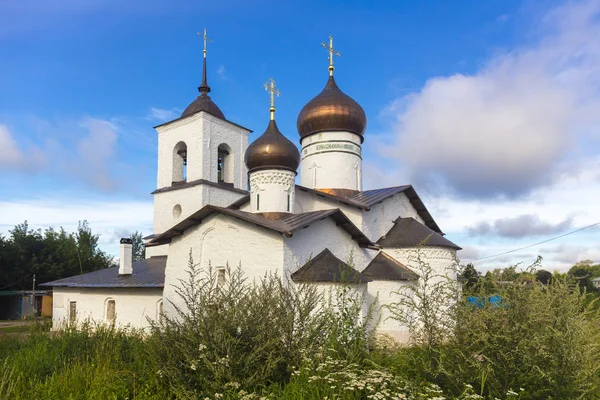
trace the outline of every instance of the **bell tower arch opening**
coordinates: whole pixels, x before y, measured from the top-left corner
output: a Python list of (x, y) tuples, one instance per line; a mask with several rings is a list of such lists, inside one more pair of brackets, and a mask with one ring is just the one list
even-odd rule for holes
[(181, 141), (174, 146), (173, 151), (172, 182), (183, 182), (187, 180), (187, 146), (185, 142)]
[(217, 175), (219, 183), (234, 183), (234, 159), (231, 148), (228, 144), (223, 143), (218, 146), (217, 153)]

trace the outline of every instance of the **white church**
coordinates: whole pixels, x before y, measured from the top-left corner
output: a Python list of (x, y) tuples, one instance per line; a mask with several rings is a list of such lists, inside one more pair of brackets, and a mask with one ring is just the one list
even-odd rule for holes
[(419, 245), (425, 261), (441, 272), (454, 262), (458, 246), (447, 240), (411, 184), (363, 191), (362, 149), (366, 136), (367, 119), (363, 107), (339, 89), (334, 78), (332, 41), (323, 45), (329, 52), (329, 77), (323, 90), (305, 105), (298, 115), (297, 126), (300, 149), (279, 131), (275, 117), (274, 96), (278, 94), (273, 81), (265, 85), (271, 96), (270, 119), (263, 134), (248, 145), (250, 130), (228, 119), (211, 98), (206, 73), (206, 34), (203, 73), (198, 96), (178, 118), (155, 127), (158, 135), (158, 158), (157, 187), (154, 191), (154, 215), (153, 234), (145, 238), (146, 260), (132, 262), (130, 239), (121, 239), (120, 266), (46, 283), (53, 291), (53, 321), (56, 329), (67, 320), (90, 320), (142, 328), (161, 315), (173, 312), (173, 305), (181, 302), (175, 292), (180, 279), (186, 279), (190, 251), (194, 262), (205, 268), (210, 264), (221, 278), (226, 266), (240, 266), (251, 282), (271, 271), (298, 283), (312, 283), (326, 288), (338, 286), (343, 276), (369, 299), (379, 298), (375, 316), (381, 320), (377, 331), (405, 342), (408, 334), (406, 327), (388, 318), (387, 310), (381, 306), (394, 301), (394, 292), (402, 285), (412, 285), (419, 277), (411, 263), (411, 256)]

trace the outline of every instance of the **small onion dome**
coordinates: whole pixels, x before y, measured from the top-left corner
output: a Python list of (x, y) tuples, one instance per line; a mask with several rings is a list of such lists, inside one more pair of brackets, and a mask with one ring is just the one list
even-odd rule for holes
[(327, 84), (323, 91), (307, 103), (300, 112), (297, 122), (297, 128), (301, 138), (307, 137), (313, 134), (325, 131), (346, 131), (354, 133), (360, 136), (362, 141), (367, 122), (366, 115), (362, 107), (354, 100), (340, 90), (335, 82), (334, 77), (330, 76)]
[(189, 116), (201, 111), (204, 111), (212, 115), (221, 119), (225, 119), (224, 115), (218, 106), (213, 102), (211, 98), (208, 94), (211, 90), (207, 83), (206, 72), (206, 56), (203, 63), (203, 76), (201, 85), (198, 88), (198, 90), (201, 94), (182, 112), (181, 118)]
[(281, 133), (278, 128), (275, 120), (270, 120), (269, 124), (265, 132), (253, 142), (250, 144), (245, 153), (244, 160), (249, 172), (265, 169), (285, 169), (296, 172), (300, 162), (300, 154), (296, 146)]

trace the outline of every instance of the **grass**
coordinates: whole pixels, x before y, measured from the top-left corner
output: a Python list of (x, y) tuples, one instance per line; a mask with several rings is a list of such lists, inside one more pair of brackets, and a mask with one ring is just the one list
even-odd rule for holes
[(15, 326), (10, 326), (0, 327), (0, 334), (7, 333), (14, 333), (27, 332), (31, 330), (31, 327), (28, 325), (19, 325)]
[(363, 304), (342, 290), (335, 307), (314, 308), (314, 292), (283, 285), (278, 277), (268, 277), (257, 285), (248, 286), (239, 272), (229, 275), (228, 287), (215, 286), (211, 276), (191, 279), (181, 290), (189, 302), (180, 319), (167, 316), (146, 333), (107, 326), (84, 324), (49, 333), (47, 323), (31, 324), (23, 334), (0, 334), (0, 400), (104, 399), (155, 400), (161, 399), (240, 400), (300, 400), (323, 399), (352, 400), (432, 399), (443, 400), (485, 400), (590, 399), (600, 398), (600, 315), (571, 284), (556, 281), (546, 286), (526, 281), (491, 289), (506, 299), (503, 307), (493, 306), (477, 308), (458, 302), (453, 316), (454, 327), (442, 342), (424, 340), (411, 347), (399, 347), (388, 341), (376, 341), (355, 322)]

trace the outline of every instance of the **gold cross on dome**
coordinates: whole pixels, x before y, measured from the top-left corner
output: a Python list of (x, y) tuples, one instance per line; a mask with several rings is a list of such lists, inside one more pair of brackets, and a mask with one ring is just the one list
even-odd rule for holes
[(212, 40), (206, 36), (206, 28), (204, 28), (204, 30), (203, 34), (199, 32), (197, 32), (198, 35), (203, 38), (204, 46), (203, 51), (204, 57), (206, 57), (207, 49), (207, 41), (212, 43)]
[(280, 91), (279, 90), (275, 88), (275, 82), (273, 78), (269, 78), (269, 82), (264, 83), (265, 90), (269, 92), (270, 92), (270, 110), (271, 120), (274, 120), (275, 106), (275, 96), (279, 96), (280, 95)]
[(333, 59), (334, 55), (341, 56), (339, 52), (336, 51), (333, 47), (333, 38), (330, 34), (329, 39), (329, 45), (326, 44), (322, 42), (322, 46), (329, 52), (329, 67), (330, 75), (333, 75), (334, 65), (333, 67), (334, 61)]

